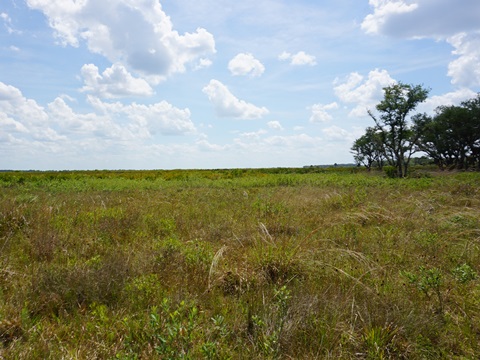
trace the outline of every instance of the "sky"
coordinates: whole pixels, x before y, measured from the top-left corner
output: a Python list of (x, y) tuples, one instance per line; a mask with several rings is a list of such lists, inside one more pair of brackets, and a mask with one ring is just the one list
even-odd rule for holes
[(424, 86), (430, 89), (429, 99), (416, 110), (432, 114), (438, 105), (455, 105), (474, 97), (480, 90), (480, 0), (108, 0), (0, 0), (0, 169), (23, 170), (144, 169), (296, 167), (311, 165), (352, 163), (351, 145), (374, 122), (367, 114), (383, 97), (383, 88), (398, 82)]

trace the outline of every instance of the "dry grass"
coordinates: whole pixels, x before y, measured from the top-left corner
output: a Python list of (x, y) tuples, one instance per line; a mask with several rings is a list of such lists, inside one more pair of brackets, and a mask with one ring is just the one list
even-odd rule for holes
[(387, 179), (379, 175), (340, 171), (300, 174), (301, 170), (280, 175), (267, 171), (182, 172), (62, 174), (41, 178), (41, 174), (1, 176), (0, 206), (0, 358), (37, 359), (152, 359), (156, 358), (261, 359), (456, 359), (475, 358), (480, 352), (480, 175), (475, 173), (437, 174), (417, 179)]

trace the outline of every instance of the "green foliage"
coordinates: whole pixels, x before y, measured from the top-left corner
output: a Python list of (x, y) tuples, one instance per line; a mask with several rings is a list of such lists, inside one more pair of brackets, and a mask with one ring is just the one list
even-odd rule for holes
[(380, 170), (383, 166), (383, 162), (385, 161), (384, 148), (381, 136), (374, 128), (367, 128), (366, 133), (355, 141), (351, 149), (354, 156), (355, 161), (358, 165), (363, 164), (369, 171), (375, 164)]
[(288, 314), (289, 301), (291, 297), (291, 293), (288, 289), (286, 285), (282, 286), (282, 287), (274, 289), (274, 295), (271, 307), (266, 309), (268, 318), (263, 318), (258, 315), (253, 315), (251, 319), (253, 327), (251, 331), (255, 342), (258, 348), (265, 358), (270, 359), (275, 359), (279, 357), (281, 350), (281, 339), (284, 327)]
[(480, 115), (480, 95), (476, 95), (478, 97), (462, 102), (460, 106), (441, 106), (436, 109), (436, 114), (432, 117), (424, 115), (415, 119), (415, 125), (420, 136), (417, 142), (418, 149), (429, 155), (440, 168), (453, 168), (462, 169), (473, 168), (480, 169), (480, 127), (479, 123)]
[(176, 307), (172, 308), (168, 300), (164, 299), (159, 313), (158, 308), (153, 308), (150, 317), (150, 328), (152, 332), (154, 343), (154, 349), (162, 358), (174, 360), (177, 359), (192, 359), (191, 351), (194, 333), (198, 325), (198, 308), (192, 304), (187, 304), (183, 301)]
[(376, 360), (381, 360), (385, 359), (394, 358), (396, 350), (395, 345), (395, 340), (397, 333), (398, 329), (392, 328), (391, 324), (384, 327), (376, 326), (368, 328), (364, 330), (363, 340), (366, 348), (367, 354), (367, 359)]
[(443, 310), (443, 297), (441, 289), (443, 284), (443, 279), (441, 271), (437, 268), (432, 268), (428, 269), (420, 265), (418, 274), (405, 271), (402, 272), (402, 275), (407, 278), (410, 284), (415, 286), (429, 299), (433, 293), (437, 296), (439, 308), (438, 309), (442, 314)]
[(388, 178), (394, 178), (398, 177), (397, 169), (393, 166), (385, 166), (384, 165), (383, 170), (385, 174)]
[(367, 157), (371, 157), (366, 149), (373, 149), (374, 153), (378, 153), (380, 158), (385, 158), (389, 165), (395, 167), (398, 177), (406, 177), (410, 161), (413, 154), (416, 150), (415, 145), (419, 136), (414, 127), (410, 126), (407, 118), (416, 107), (427, 99), (429, 90), (419, 85), (410, 85), (402, 83), (398, 83), (384, 88), (384, 98), (376, 107), (378, 115), (369, 110), (369, 114), (376, 124), (374, 129), (369, 128), (364, 136), (360, 141), (366, 142), (370, 147), (362, 146), (359, 150), (359, 154)]
[(453, 276), (455, 277), (457, 281), (463, 284), (467, 283), (467, 282), (475, 280), (478, 276), (475, 270), (469, 265), (465, 263), (455, 267), (452, 271)]

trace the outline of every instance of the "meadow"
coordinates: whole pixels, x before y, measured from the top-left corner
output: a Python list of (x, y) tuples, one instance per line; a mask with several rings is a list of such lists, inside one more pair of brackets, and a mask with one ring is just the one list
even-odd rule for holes
[(180, 170), (162, 171), (0, 172), (0, 359), (478, 359), (480, 351), (480, 172), (438, 172), (431, 169), (416, 169), (408, 179), (391, 179), (378, 172), (369, 173), (355, 168), (304, 168), (292, 169)]

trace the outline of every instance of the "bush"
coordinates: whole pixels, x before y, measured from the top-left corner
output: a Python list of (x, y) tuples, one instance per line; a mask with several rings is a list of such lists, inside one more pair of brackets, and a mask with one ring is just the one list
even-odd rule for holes
[(383, 167), (383, 170), (385, 174), (388, 178), (396, 178), (398, 176), (397, 171), (397, 169), (393, 166), (388, 165)]

